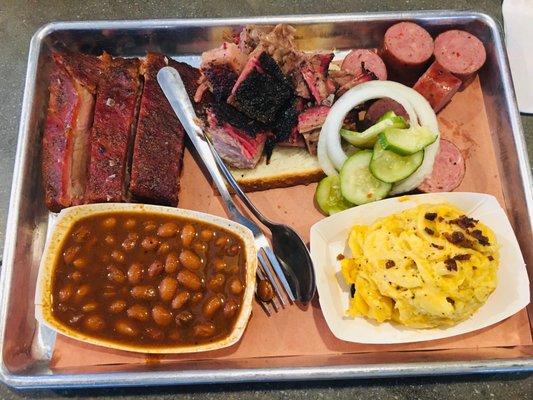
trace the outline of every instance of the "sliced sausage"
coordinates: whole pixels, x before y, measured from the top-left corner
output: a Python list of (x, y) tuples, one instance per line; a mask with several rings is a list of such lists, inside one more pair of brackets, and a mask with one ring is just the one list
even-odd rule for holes
[(389, 111), (393, 111), (397, 115), (404, 117), (408, 122), (409, 118), (406, 111), (402, 105), (395, 101), (391, 99), (387, 98), (382, 98), (372, 103), (372, 104), (368, 109), (365, 115), (365, 126), (370, 126), (376, 123), (379, 118), (384, 114)]
[(371, 72), (380, 80), (387, 80), (387, 69), (381, 57), (374, 51), (367, 49), (356, 49), (349, 52), (341, 64), (341, 69), (353, 73), (354, 75), (358, 75), (364, 72), (363, 68)]
[(435, 112), (438, 112), (447, 104), (462, 85), (462, 81), (442, 67), (436, 60), (419, 79), (413, 87), (418, 92), (426, 98)]
[(423, 192), (445, 192), (452, 191), (461, 184), (465, 174), (465, 161), (459, 149), (454, 144), (447, 140), (441, 138), (440, 144), (431, 175), (422, 182), (418, 189)]
[(412, 22), (400, 22), (390, 27), (385, 33), (383, 44), (380, 50), (380, 54), (387, 67), (388, 74), (390, 79), (398, 81), (410, 86), (413, 84), (424, 70), (433, 54), (434, 46), (433, 40), (429, 33), (422, 27)]
[(435, 59), (444, 68), (453, 74), (464, 82), (468, 80), (482, 67), (486, 60), (486, 52), (483, 43), (476, 37), (468, 32), (460, 30), (449, 30), (437, 36), (435, 40), (434, 49)]

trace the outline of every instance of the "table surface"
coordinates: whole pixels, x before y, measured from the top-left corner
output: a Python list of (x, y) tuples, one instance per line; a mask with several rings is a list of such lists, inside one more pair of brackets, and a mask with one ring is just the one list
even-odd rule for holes
[[(0, 8), (0, 71), (3, 78), (0, 83), (0, 179), (4, 184), (0, 185), (0, 241), (3, 245), (21, 106), (29, 42), (32, 35), (40, 26), (51, 21), (113, 19), (228, 17), (261, 15), (385, 11), (432, 9), (449, 9), (474, 10), (488, 13), (502, 23), (501, 0), (452, 0), (445, 2), (434, 0), (347, 0), (332, 0), (324, 1), (298, 0), (191, 1), (187, 2), (169, 1), (134, 1), (122, 0), (112, 1), (84, 0), (70, 1), (1, 0)], [(450, 398), (487, 399), (492, 398), (519, 399), (531, 399), (533, 395), (533, 374), (491, 374), (461, 377), (452, 377), (281, 383), (216, 385), (162, 388), (102, 389), (93, 390), (18, 392), (0, 384), (0, 399), (38, 398), (43, 399), (66, 397), (70, 398), (157, 399), (170, 399), (179, 394), (181, 398), (239, 399), (244, 398), (266, 399), (279, 398), (289, 399), (310, 398), (326, 398), (351, 399), (368, 396), (374, 399), (433, 399)], [(533, 116), (522, 115), (522, 119), (528, 147), (529, 157), (533, 161)]]

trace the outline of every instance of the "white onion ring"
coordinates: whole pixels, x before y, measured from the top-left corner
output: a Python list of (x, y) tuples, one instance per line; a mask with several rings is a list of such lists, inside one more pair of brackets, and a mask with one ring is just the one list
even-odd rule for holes
[[(342, 148), (339, 132), (346, 114), (355, 107), (369, 100), (386, 97), (390, 98), (401, 104), (409, 115), (410, 124), (415, 126), (419, 124), (427, 127), (440, 137), (436, 116), (430, 105), (424, 97), (414, 90), (397, 82), (385, 81), (369, 81), (352, 88), (336, 101), (329, 112), (321, 131), (319, 138), (317, 153), (320, 164), (326, 174), (331, 175), (337, 174), (347, 157)], [(426, 148), (422, 165), (409, 177), (395, 184), (390, 193), (394, 194), (406, 192), (414, 189), (431, 173), (435, 157), (438, 150), (439, 142), (438, 137), (435, 142)]]

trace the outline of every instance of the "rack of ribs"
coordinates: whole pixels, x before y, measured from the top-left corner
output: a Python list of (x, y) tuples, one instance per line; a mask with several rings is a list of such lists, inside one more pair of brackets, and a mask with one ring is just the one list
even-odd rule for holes
[(52, 59), (53, 63), (50, 77), (48, 109), (44, 127), (42, 153), (42, 172), (45, 195), (45, 202), (50, 211), (59, 212), (62, 208), (83, 203), (86, 174), (86, 149), (93, 111), (96, 82), (101, 72), (101, 62), (98, 58), (81, 54), (66, 54), (52, 53)]
[(161, 54), (148, 53), (141, 65), (141, 72), (144, 78), (144, 82), (133, 153), (129, 190), (133, 197), (138, 200), (174, 206), (178, 203), (179, 183), (183, 158), (185, 133), (183, 128), (168, 102), (157, 81), (157, 72), (163, 67), (169, 65), (175, 68), (180, 74), (190, 97), (194, 97), (197, 87), (197, 83), (200, 74), (198, 70), (186, 64), (175, 61)]
[(89, 138), (89, 159), (87, 183), (85, 195), (85, 202), (89, 203), (104, 202), (121, 202), (127, 200), (126, 192), (128, 156), (134, 133), (137, 107), (141, 85), (139, 77), (139, 59), (112, 58), (106, 54), (101, 57), (106, 67), (98, 82), (93, 123)]

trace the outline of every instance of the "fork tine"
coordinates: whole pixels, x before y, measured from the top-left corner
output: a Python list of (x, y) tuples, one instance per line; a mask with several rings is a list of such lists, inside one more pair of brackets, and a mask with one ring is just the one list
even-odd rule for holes
[(295, 301), (295, 297), (282, 269), (277, 258), (270, 247), (262, 247), (276, 275), (280, 281), (283, 286), (288, 297), (290, 302), (292, 303)]
[[(269, 301), (265, 302), (261, 301), (264, 303), (271, 306), (276, 313), (278, 312), (280, 308), (285, 308), (284, 304), (281, 299), (281, 294), (279, 293), (274, 289), (274, 294), (273, 298)], [(268, 265), (264, 264), (264, 258), (263, 261), (259, 263), (261, 267), (257, 270), (261, 271), (260, 279), (266, 280), (270, 282), (270, 280), (266, 271), (268, 271)]]
[(280, 301), (283, 308), (286, 304), (283, 297), (282, 292), (277, 280), (275, 279), (271, 270), (270, 265), (265, 257), (264, 253), (266, 254), (264, 247), (260, 248), (258, 253), (258, 257), (263, 268), (264, 272), (268, 277), (268, 279), (272, 285)]

